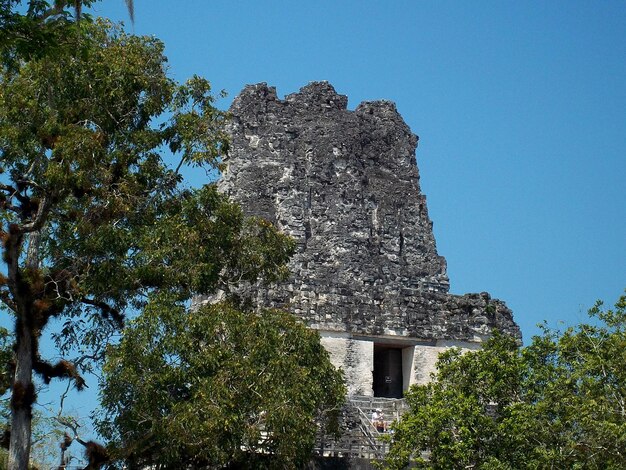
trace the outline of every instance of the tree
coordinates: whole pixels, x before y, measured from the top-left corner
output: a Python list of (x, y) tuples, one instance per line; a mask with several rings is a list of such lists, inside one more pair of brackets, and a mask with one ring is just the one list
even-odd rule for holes
[[(56, 0), (52, 2), (44, 0), (0, 0), (0, 55), (2, 68), (17, 68), (22, 61), (54, 55), (66, 47), (72, 48), (74, 44), (73, 38), (67, 36), (69, 31), (78, 29), (78, 23), (70, 20), (78, 20), (83, 16), (82, 12), (83, 6), (88, 7), (99, 0)], [(132, 1), (128, 6), (132, 18)]]
[[(5, 271), (0, 277), (0, 303), (15, 322), (15, 358), (11, 388), (11, 422), (9, 469), (27, 468), (31, 437), (32, 404), (36, 399), (33, 371), (46, 383), (55, 378), (70, 378), (78, 389), (86, 386), (80, 372), (94, 352), (83, 357), (78, 365), (64, 359), (53, 365), (40, 356), (39, 339), (52, 317), (64, 322), (57, 339), (62, 353), (81, 341), (96, 348), (106, 343), (109, 333), (122, 326), (125, 310), (142, 308), (152, 291), (168, 292), (182, 302), (195, 294), (210, 294), (219, 288), (227, 291), (233, 282), (281, 277), (293, 244), (266, 222), (243, 217), (241, 210), (210, 186), (195, 190), (184, 190), (179, 173), (166, 165), (162, 156), (165, 147), (180, 157), (180, 164), (215, 165), (228, 142), (222, 128), (226, 115), (214, 108), (209, 82), (196, 76), (182, 86), (167, 77), (162, 43), (154, 38), (131, 36), (103, 21), (73, 23), (62, 19), (41, 20), (48, 2), (30, 1), (34, 11), (21, 18), (12, 12), (15, 1), (7, 0), (0, 4), (0, 21), (9, 25), (1, 43), (3, 58), (0, 81), (0, 234)], [(37, 51), (32, 38), (41, 34), (54, 43), (44, 51)]]
[(116, 455), (129, 468), (223, 468), (227, 466), (242, 468), (299, 468), (309, 460), (318, 426), (316, 419), (335, 417), (346, 393), (342, 375), (333, 367), (316, 331), (308, 329), (290, 314), (271, 310), (244, 313), (224, 303), (206, 305), (188, 313), (183, 305), (159, 296), (126, 328), (120, 345), (111, 348), (104, 372), (101, 400), (106, 413), (97, 429), (113, 443)]
[(411, 461), (419, 468), (447, 469), (455, 468), (510, 469), (564, 468), (613, 469), (626, 468), (626, 296), (622, 296), (612, 310), (603, 310), (601, 302), (589, 311), (595, 323), (571, 327), (562, 332), (544, 329), (544, 334), (534, 337), (529, 347), (519, 349), (513, 339), (497, 334), (487, 342), (482, 350), (465, 354), (451, 350), (442, 355), (438, 363), (438, 373), (431, 384), (412, 388), (407, 397), (410, 409), (396, 426), (387, 462), (388, 468), (403, 468)]

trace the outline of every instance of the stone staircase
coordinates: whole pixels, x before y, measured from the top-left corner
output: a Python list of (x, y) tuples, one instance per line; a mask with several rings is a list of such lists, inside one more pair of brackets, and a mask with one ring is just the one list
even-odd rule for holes
[(378, 408), (382, 410), (389, 429), (393, 421), (398, 420), (407, 409), (406, 400), (364, 396), (350, 396), (342, 411), (340, 427), (342, 433), (340, 439), (334, 439), (327, 436), (320, 435), (316, 443), (315, 453), (321, 457), (341, 457), (351, 459), (357, 459), (382, 460), (388, 451), (389, 444), (383, 437), (387, 434), (378, 432), (371, 421), (372, 413)]

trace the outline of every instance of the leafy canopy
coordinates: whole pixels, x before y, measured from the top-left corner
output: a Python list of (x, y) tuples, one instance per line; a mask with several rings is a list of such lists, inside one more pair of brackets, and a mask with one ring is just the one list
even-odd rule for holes
[(216, 468), (236, 464), (252, 468), (299, 468), (308, 461), (318, 427), (317, 419), (327, 420), (336, 414), (345, 394), (342, 376), (331, 364), (327, 353), (320, 343), (317, 332), (310, 330), (287, 313), (269, 310), (245, 314), (223, 303), (204, 306), (189, 313), (181, 305), (159, 296), (125, 330), (121, 343), (109, 351), (100, 398), (107, 415), (99, 422), (98, 430), (111, 441), (122, 461), (134, 468), (156, 465), (160, 468), (179, 468), (186, 465)]
[[(0, 298), (6, 307), (33, 324), (36, 337), (52, 315), (77, 316), (87, 311), (117, 319), (127, 306), (139, 307), (151, 289), (175, 289), (180, 296), (188, 298), (195, 293), (206, 294), (240, 280), (270, 279), (285, 274), (284, 264), (292, 249), (292, 243), (264, 221), (244, 218), (240, 210), (209, 186), (196, 190), (181, 189), (179, 173), (167, 167), (161, 156), (164, 144), (179, 154), (184, 163), (214, 165), (227, 140), (222, 128), (226, 116), (214, 108), (209, 83), (197, 77), (180, 86), (166, 75), (162, 43), (153, 38), (130, 36), (104, 21), (81, 23), (82, 35), (73, 54), (25, 62), (17, 73), (7, 72), (0, 75), (0, 232), (8, 275), (0, 281)], [(26, 260), (29, 253), (36, 253), (36, 259)], [(169, 118), (157, 124), (165, 112)]]
[[(112, 333), (122, 326), (125, 311), (143, 307), (153, 291), (165, 292), (181, 303), (197, 294), (210, 294), (221, 288), (228, 294), (232, 285), (242, 281), (272, 280), (283, 275), (294, 244), (265, 221), (243, 217), (242, 211), (209, 185), (196, 190), (184, 189), (178, 170), (184, 164), (215, 167), (228, 142), (223, 126), (227, 116), (213, 106), (214, 100), (209, 83), (198, 76), (181, 85), (168, 77), (162, 43), (155, 38), (131, 36), (105, 20), (73, 22), (49, 14), (47, 2), (31, 1), (28, 14), (15, 13), (16, 1), (6, 0), (0, 3), (2, 63), (0, 67), (0, 235), (4, 265), (0, 279), (0, 308), (8, 312), (15, 326), (15, 366), (11, 372), (12, 409), (10, 468), (25, 468), (28, 461), (32, 404), (36, 397), (33, 371), (47, 383), (54, 377), (71, 378), (79, 389), (85, 385), (81, 375), (100, 354)], [(62, 319), (62, 331), (55, 336), (60, 353), (82, 352), (73, 360), (50, 363), (40, 355), (39, 340), (52, 318)], [(162, 157), (167, 149), (180, 159), (175, 169), (168, 166)], [(38, 50), (38, 36), (43, 33), (46, 47)], [(72, 2), (57, 2), (62, 12)]]
[(534, 337), (530, 346), (520, 349), (511, 338), (496, 334), (480, 351), (462, 354), (457, 350), (450, 350), (440, 357), (437, 376), (431, 384), (412, 388), (407, 397), (410, 410), (397, 425), (387, 462), (389, 468), (403, 468), (410, 460), (419, 468), (445, 469), (460, 468), (505, 469), (577, 468), (594, 469), (617, 469), (626, 467), (626, 296), (622, 296), (613, 309), (603, 309), (600, 302), (588, 312), (595, 322), (568, 328), (562, 332), (545, 329), (543, 335)]

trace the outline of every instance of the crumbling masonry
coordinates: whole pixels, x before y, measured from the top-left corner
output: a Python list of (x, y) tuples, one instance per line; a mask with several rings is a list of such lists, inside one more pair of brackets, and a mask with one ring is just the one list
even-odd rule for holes
[(247, 214), (265, 217), (297, 241), (297, 252), (290, 264), (292, 274), (288, 281), (268, 288), (254, 288), (249, 290), (260, 305), (285, 307), (318, 331), (335, 364), (343, 368), (351, 395), (399, 398), (410, 384), (427, 382), (439, 352), (452, 345), (475, 350), (494, 328), (519, 337), (519, 330), (505, 304), (485, 294), (450, 295), (445, 259), (438, 255), (424, 195), (420, 190), (415, 154), (417, 139), (390, 101), (363, 102), (353, 111), (347, 109), (347, 96), (339, 95), (327, 82), (314, 82), (281, 100), (273, 87), (262, 84), (247, 86), (232, 103), (231, 148), (224, 161), (226, 168), (219, 187), (242, 205)]

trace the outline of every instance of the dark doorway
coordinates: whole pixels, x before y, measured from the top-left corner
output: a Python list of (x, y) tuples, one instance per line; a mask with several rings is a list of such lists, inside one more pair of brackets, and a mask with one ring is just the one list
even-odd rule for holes
[(374, 397), (402, 398), (403, 394), (402, 354), (402, 349), (385, 345), (378, 345), (374, 344), (374, 361), (373, 384)]

